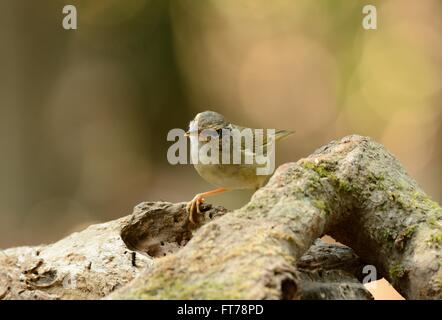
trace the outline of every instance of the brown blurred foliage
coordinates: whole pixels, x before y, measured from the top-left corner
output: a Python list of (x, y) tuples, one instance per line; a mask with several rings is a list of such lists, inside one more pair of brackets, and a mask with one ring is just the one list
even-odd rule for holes
[[(442, 5), (438, 0), (410, 1), (371, 1), (378, 10), (378, 30), (364, 30), (361, 26), (363, 1), (327, 0), (315, 1), (163, 0), (39, 1), (1, 0), (0, 8), (0, 247), (49, 242), (93, 222), (108, 220), (130, 213), (133, 206), (142, 200), (186, 201), (195, 194), (211, 187), (189, 166), (170, 166), (166, 158), (167, 147), (166, 134), (172, 128), (185, 128), (196, 112), (210, 109), (220, 112), (233, 122), (247, 126), (292, 129), (297, 133), (282, 143), (278, 149), (277, 162), (295, 161), (331, 140), (353, 133), (371, 136), (387, 146), (434, 199), (442, 203), (442, 107), (442, 29), (441, 25)], [(238, 191), (214, 197), (213, 202), (234, 209), (247, 201), (252, 192)], [(62, 27), (62, 9), (65, 4), (75, 4), (78, 11), (78, 30), (65, 31)]]

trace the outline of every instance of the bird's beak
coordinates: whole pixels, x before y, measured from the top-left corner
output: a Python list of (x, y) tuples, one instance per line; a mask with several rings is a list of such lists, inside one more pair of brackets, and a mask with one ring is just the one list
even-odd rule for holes
[(200, 131), (194, 131), (190, 129), (186, 132), (185, 132), (184, 136), (187, 137), (191, 136), (193, 133), (193, 135), (198, 134), (200, 134)]

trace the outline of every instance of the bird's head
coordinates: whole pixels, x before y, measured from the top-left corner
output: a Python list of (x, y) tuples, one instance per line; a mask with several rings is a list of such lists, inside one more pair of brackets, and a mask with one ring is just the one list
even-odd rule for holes
[(212, 111), (203, 111), (205, 112), (198, 113), (193, 120), (189, 123), (189, 131), (185, 134), (187, 136), (193, 133), (200, 133), (204, 130), (209, 129), (216, 131), (220, 130), (228, 126), (229, 124), (222, 115), (216, 112)]

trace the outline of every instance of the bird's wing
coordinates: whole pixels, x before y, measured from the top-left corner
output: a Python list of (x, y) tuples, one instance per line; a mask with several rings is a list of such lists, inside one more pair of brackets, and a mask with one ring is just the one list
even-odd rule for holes
[[(288, 136), (293, 133), (293, 131), (285, 130), (275, 130), (273, 139), (267, 135), (270, 133), (265, 128), (262, 132), (262, 136), (257, 136), (259, 135), (254, 134), (253, 139), (253, 146), (247, 145), (246, 143), (246, 139), (241, 139), (241, 152), (245, 155), (254, 156), (258, 149), (258, 148), (262, 148), (262, 152), (267, 153), (267, 150), (273, 141), (280, 141)], [(236, 129), (240, 131), (250, 128), (247, 128), (235, 125), (231, 125), (232, 129)]]

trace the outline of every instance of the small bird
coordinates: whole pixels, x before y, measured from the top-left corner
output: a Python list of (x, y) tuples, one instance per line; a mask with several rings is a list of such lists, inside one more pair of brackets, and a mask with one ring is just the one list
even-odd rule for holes
[[(257, 168), (263, 167), (263, 163), (256, 160), (258, 150), (262, 150), (266, 152), (274, 147), (273, 143), (279, 141), (284, 138), (293, 133), (293, 131), (283, 130), (274, 130), (273, 140), (264, 134), (259, 137), (255, 134), (255, 129), (243, 127), (230, 123), (219, 113), (212, 111), (204, 111), (196, 115), (189, 125), (189, 130), (184, 134), (190, 138), (191, 152), (191, 158), (201, 157), (200, 149), (213, 139), (213, 134), (204, 135), (204, 130), (209, 129), (217, 134), (219, 139), (219, 144), (217, 145), (219, 156), (219, 160), (218, 164), (208, 164), (201, 161), (194, 163), (194, 167), (201, 177), (217, 188), (213, 190), (197, 194), (187, 205), (187, 209), (190, 222), (195, 224), (194, 214), (201, 214), (200, 205), (205, 201), (205, 197), (224, 192), (237, 189), (257, 189), (265, 183), (271, 174), (263, 175), (257, 175)], [(236, 145), (241, 156), (241, 163), (233, 163), (234, 144), (229, 140), (223, 140), (222, 136), (227, 133), (244, 132), (244, 130), (250, 130), (247, 132), (252, 132), (253, 142), (251, 146), (247, 144), (245, 139), (241, 139), (241, 143)], [(221, 157), (227, 153), (230, 160), (227, 164)], [(251, 156), (253, 161), (248, 163), (244, 161), (246, 155)]]

